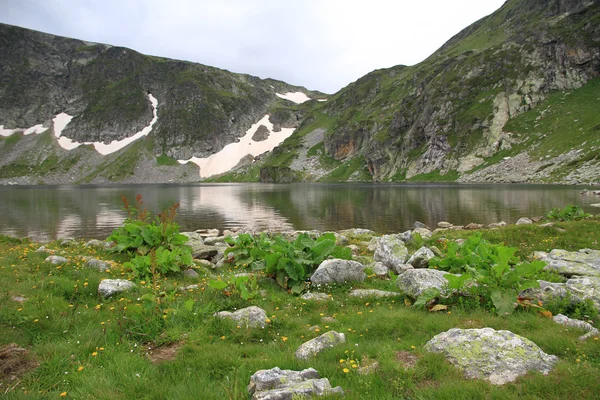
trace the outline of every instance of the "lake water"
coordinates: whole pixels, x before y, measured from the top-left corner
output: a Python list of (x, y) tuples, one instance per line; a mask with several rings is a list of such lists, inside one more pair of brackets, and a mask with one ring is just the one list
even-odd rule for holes
[(245, 228), (276, 231), (297, 230), (338, 230), (350, 228), (367, 228), (380, 233), (396, 233), (409, 229), (416, 220), (432, 226), (443, 219), (459, 226), (473, 222), (486, 224), (503, 220), (513, 224), (520, 217), (541, 215), (553, 208), (573, 204), (582, 206), (587, 212), (598, 213), (600, 209), (589, 206), (600, 201), (598, 197), (580, 195), (582, 187), (534, 185), (394, 184), (213, 184), (191, 185), (119, 185), (95, 186), (0, 186), (0, 234), (44, 240), (69, 237), (78, 238), (105, 238), (113, 229), (121, 224), (126, 216), (119, 195), (124, 195), (132, 201), (137, 194), (142, 194), (145, 205), (150, 211), (157, 212), (177, 202), (181, 204), (177, 218), (182, 231), (210, 228), (228, 229)]

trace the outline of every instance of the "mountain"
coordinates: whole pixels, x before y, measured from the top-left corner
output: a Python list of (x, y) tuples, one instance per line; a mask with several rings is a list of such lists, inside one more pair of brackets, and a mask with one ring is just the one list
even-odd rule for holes
[[(268, 114), (267, 124), (272, 124), (270, 133), (294, 128), (307, 106), (298, 105), (298, 94), (302, 100), (323, 97), (322, 93), (314, 92), (273, 79), (263, 79), (194, 63), (143, 55), (130, 49), (60, 37), (13, 26), (0, 24), (0, 122), (0, 180), (24, 183), (182, 181), (199, 180), (198, 168), (192, 165), (181, 166), (175, 160), (204, 159), (238, 140), (251, 126)], [(138, 140), (127, 139), (135, 135)]]
[(296, 131), (266, 159), (259, 178), (266, 181), (312, 180), (330, 181), (363, 180), (387, 181), (552, 182), (569, 183), (600, 182), (600, 22), (600, 2), (581, 0), (508, 0), (499, 10), (469, 26), (452, 38), (426, 60), (414, 66), (399, 66), (373, 71), (341, 90), (307, 114)]

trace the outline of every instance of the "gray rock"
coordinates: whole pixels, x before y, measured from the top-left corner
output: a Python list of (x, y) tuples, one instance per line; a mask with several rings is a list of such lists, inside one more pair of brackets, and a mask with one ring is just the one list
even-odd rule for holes
[(408, 264), (399, 264), (395, 266), (395, 270), (394, 271), (397, 275), (401, 275), (402, 274), (408, 270), (411, 270), (415, 268), (412, 265)]
[(313, 285), (317, 285), (333, 283), (337, 283), (352, 282), (356, 281), (361, 282), (366, 278), (366, 274), (364, 272), (365, 266), (359, 262), (348, 260), (332, 259), (330, 260), (326, 260), (321, 263), (310, 279)]
[(389, 268), (395, 271), (395, 266), (399, 264), (404, 264), (407, 258), (408, 252), (404, 242), (395, 235), (385, 235), (378, 240), (374, 255), (374, 260), (377, 262), (381, 262)]
[(204, 239), (204, 244), (206, 245), (210, 245), (225, 244), (225, 236), (221, 236), (217, 237), (208, 237)]
[(420, 235), (423, 239), (427, 239), (431, 238), (433, 234), (432, 231), (426, 228), (417, 228), (413, 230), (412, 235), (414, 238), (415, 233)]
[(376, 250), (379, 239), (380, 238), (374, 237), (370, 240), (370, 241), (367, 248), (368, 251), (373, 252)]
[(103, 297), (109, 297), (117, 293), (124, 292), (129, 290), (136, 286), (134, 283), (130, 281), (122, 279), (105, 279), (100, 282), (98, 289), (98, 293)]
[(373, 236), (377, 234), (373, 231), (368, 229), (356, 228), (351, 228), (353, 229), (348, 229), (340, 231), (340, 235), (341, 234), (347, 237), (368, 236)]
[(319, 396), (337, 394), (344, 394), (341, 387), (333, 388), (327, 378), (320, 378), (317, 371), (312, 368), (301, 371), (283, 370), (276, 367), (269, 370), (261, 370), (252, 375), (248, 387), (248, 391), (252, 396), (252, 400), (289, 400)]
[(549, 222), (547, 223), (541, 224), (538, 226), (543, 227), (552, 227), (555, 225), (551, 222)]
[(106, 242), (97, 239), (93, 239), (89, 241), (83, 246), (88, 247), (98, 248), (103, 249), (106, 243)]
[(476, 230), (481, 229), (485, 226), (482, 224), (470, 223), (464, 227), (465, 229), (470, 230)]
[(351, 250), (353, 255), (358, 255), (360, 251), (360, 248), (356, 245), (352, 244), (352, 245), (345, 246), (347, 247)]
[(195, 290), (199, 288), (199, 285), (197, 284), (193, 284), (191, 285), (183, 286), (178, 288), (179, 291), (182, 292)]
[(201, 266), (207, 268), (213, 269), (215, 268), (215, 264), (207, 260), (201, 259), (195, 259), (194, 262), (197, 266)]
[(429, 264), (429, 260), (435, 257), (434, 253), (426, 247), (421, 247), (410, 257), (407, 263), (411, 265), (415, 268), (428, 268)]
[(589, 299), (594, 303), (597, 308), (600, 308), (600, 277), (578, 277), (569, 279), (566, 283), (553, 283), (540, 280), (540, 287), (526, 290), (520, 293), (524, 296), (533, 296), (545, 303), (546, 302), (556, 298), (564, 298), (569, 297), (572, 304), (583, 302)]
[(363, 298), (372, 297), (379, 298), (392, 297), (401, 296), (401, 294), (396, 292), (387, 291), (372, 289), (353, 289), (349, 294), (350, 297), (356, 297)]
[(187, 268), (183, 273), (183, 275), (187, 278), (194, 279), (199, 278), (199, 274), (193, 269), (191, 268)]
[(214, 314), (215, 317), (220, 318), (230, 319), (237, 322), (238, 324), (243, 325), (247, 327), (259, 327), (264, 328), (265, 324), (266, 324), (267, 316), (264, 310), (256, 306), (251, 306), (246, 308), (238, 310), (234, 312), (222, 311)]
[(472, 379), (484, 379), (495, 385), (501, 385), (513, 381), (530, 371), (537, 371), (546, 375), (558, 361), (558, 357), (544, 353), (536, 344), (527, 339), (505, 330), (497, 331), (491, 328), (475, 329), (461, 329), (455, 328), (435, 336), (425, 345), (425, 349), (431, 352), (444, 354), (447, 360), (464, 373), (465, 377)]
[(189, 245), (192, 249), (192, 253), (199, 247), (203, 246), (204, 242), (202, 237), (199, 233), (193, 232), (181, 232), (181, 234), (187, 236), (188, 238), (187, 245)]
[(40, 246), (39, 248), (34, 251), (36, 252), (47, 252), (47, 250), (45, 246)]
[(215, 246), (201, 245), (197, 245), (196, 247), (192, 248), (192, 254), (193, 258), (199, 259), (203, 259), (207, 260), (212, 258), (216, 256), (219, 252), (219, 248)]
[(595, 276), (600, 277), (600, 250), (583, 249), (576, 252), (571, 252), (554, 248), (550, 253), (538, 252), (533, 253), (534, 258), (538, 259), (547, 263), (545, 269), (554, 271), (562, 275), (569, 277), (574, 275), (587, 276)]
[(270, 133), (269, 129), (265, 126), (264, 125), (260, 125), (257, 129), (255, 133), (253, 134), (252, 139), (253, 141), (257, 142), (267, 140), (270, 134)]
[(60, 241), (60, 246), (63, 247), (73, 247), (77, 245), (77, 242), (72, 238), (65, 238)]
[(295, 354), (296, 358), (301, 360), (305, 360), (328, 348), (331, 348), (335, 346), (340, 344), (345, 343), (345, 335), (334, 331), (330, 331), (323, 334), (322, 335), (302, 344), (296, 351)]
[(102, 260), (96, 259), (90, 259), (86, 262), (85, 266), (89, 268), (95, 269), (102, 272), (107, 271), (105, 270), (110, 269), (111, 265), (107, 262)]
[(371, 363), (363, 366), (362, 366), (357, 369), (357, 373), (360, 375), (368, 375), (374, 373), (378, 371), (380, 366), (379, 362), (375, 361)]
[(430, 228), (425, 224), (419, 221), (415, 221), (413, 225), (414, 228), (417, 229), (425, 229), (430, 230)]
[(413, 239), (411, 230), (409, 230), (397, 235), (399, 239), (403, 241), (405, 243), (411, 242)]
[(570, 327), (584, 330), (589, 332), (579, 338), (580, 341), (584, 341), (591, 337), (598, 336), (599, 334), (599, 330), (588, 323), (584, 321), (573, 319), (561, 314), (556, 315), (552, 318), (556, 323)]
[(212, 237), (218, 237), (220, 232), (218, 229), (199, 229), (194, 232), (198, 234), (203, 238)]
[(44, 261), (50, 263), (54, 265), (59, 265), (64, 264), (69, 262), (70, 261), (66, 258), (65, 257), (52, 255), (52, 256), (47, 257)]
[(448, 273), (433, 269), (411, 269), (399, 275), (396, 282), (401, 292), (414, 299), (418, 298), (426, 289), (433, 288), (440, 290), (440, 293), (443, 293), (448, 282), (444, 276)]
[(450, 228), (454, 225), (450, 223), (445, 221), (441, 221), (437, 223), (437, 227), (445, 229)]
[(384, 278), (389, 276), (390, 269), (387, 266), (380, 262), (376, 262), (370, 266), (371, 269), (375, 275), (381, 278)]
[(503, 227), (507, 225), (506, 222), (502, 221), (496, 223), (492, 223), (486, 226), (489, 228), (496, 228)]
[(309, 292), (305, 293), (301, 296), (302, 301), (303, 300), (310, 301), (325, 301), (330, 300), (333, 298), (328, 295), (324, 293), (320, 293)]
[(516, 222), (516, 225), (532, 224), (534, 222), (530, 219), (525, 217), (521, 218)]

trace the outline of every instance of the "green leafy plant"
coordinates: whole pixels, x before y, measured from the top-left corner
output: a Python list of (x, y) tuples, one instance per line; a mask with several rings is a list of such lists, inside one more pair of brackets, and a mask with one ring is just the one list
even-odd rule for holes
[(585, 213), (581, 207), (574, 205), (566, 205), (563, 209), (555, 208), (550, 211), (544, 215), (544, 220), (549, 221), (572, 221), (590, 218), (591, 214)]
[(127, 253), (132, 256), (131, 260), (123, 264), (132, 270), (137, 278), (145, 278), (150, 277), (155, 278), (159, 275), (180, 271), (182, 266), (187, 266), (192, 264), (191, 248), (186, 245), (188, 237), (179, 233), (179, 225), (174, 221), (179, 203), (173, 205), (153, 218), (146, 209), (142, 208), (143, 203), (142, 196), (138, 194), (135, 200), (135, 205), (130, 205), (126, 197), (120, 196), (128, 215), (122, 227), (116, 228), (107, 240), (115, 242), (114, 251)]
[(225, 280), (217, 279), (213, 279), (209, 281), (208, 286), (216, 290), (221, 291), (227, 296), (236, 295), (245, 300), (254, 299), (259, 293), (258, 283), (255, 277), (247, 276), (237, 276), (233, 275)]
[(239, 267), (249, 268), (255, 271), (261, 271), (274, 278), (280, 286), (294, 293), (301, 293), (305, 288), (307, 279), (316, 269), (320, 263), (329, 257), (345, 259), (351, 259), (352, 255), (350, 248), (336, 246), (334, 233), (325, 234), (316, 239), (312, 239), (308, 234), (302, 233), (292, 242), (285, 240), (280, 234), (272, 237), (263, 234), (257, 238), (247, 234), (241, 234), (236, 239), (228, 238), (227, 242), (231, 247), (226, 250), (226, 255), (231, 263)]

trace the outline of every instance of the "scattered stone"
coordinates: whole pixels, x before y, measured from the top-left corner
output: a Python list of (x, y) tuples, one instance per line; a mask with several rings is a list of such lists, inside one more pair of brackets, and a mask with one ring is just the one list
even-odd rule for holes
[(454, 225), (450, 223), (445, 221), (441, 221), (437, 223), (437, 225), (438, 227), (444, 229), (450, 228)]
[(193, 290), (195, 290), (199, 288), (199, 285), (197, 284), (193, 284), (191, 285), (183, 286), (178, 288), (179, 291), (183, 292)]
[(212, 237), (218, 237), (220, 232), (219, 231), (218, 229), (199, 229), (194, 232), (198, 234), (203, 238)]
[(336, 239), (336, 245), (341, 246), (345, 246), (349, 243), (349, 239), (345, 236), (336, 232), (331, 232), (329, 233), (333, 233)]
[(214, 314), (215, 317), (220, 318), (230, 319), (237, 322), (238, 324), (253, 328), (258, 327), (264, 328), (267, 320), (267, 316), (264, 310), (256, 306), (251, 306), (246, 308), (238, 310), (234, 312), (222, 311)]
[(435, 256), (439, 257), (443, 257), (444, 255), (444, 254), (438, 247), (434, 246), (430, 246), (429, 249), (433, 252)]
[(313, 325), (315, 326), (310, 326), (308, 329), (309, 331), (314, 332), (319, 332), (320, 330), (320, 326), (318, 325)]
[(215, 268), (215, 264), (207, 260), (201, 259), (195, 259), (194, 262), (197, 266), (201, 266), (207, 268), (213, 269)]
[(429, 260), (435, 257), (434, 253), (426, 247), (421, 247), (410, 257), (407, 263), (411, 265), (415, 268), (428, 268), (429, 264)]
[(415, 229), (425, 229), (430, 230), (430, 228), (425, 224), (421, 222), (417, 221), (415, 221), (413, 225)]
[(356, 297), (363, 298), (372, 297), (379, 298), (392, 297), (401, 296), (401, 294), (396, 292), (387, 291), (372, 289), (353, 289), (349, 294), (350, 297)]
[(135, 287), (134, 283), (130, 281), (122, 279), (105, 279), (100, 282), (98, 289), (98, 294), (106, 298), (118, 293), (127, 291)]
[(412, 241), (413, 239), (412, 232), (413, 231), (409, 230), (397, 235), (399, 239), (403, 241), (404, 243), (408, 243)]
[(45, 246), (40, 246), (39, 248), (34, 251), (36, 252), (47, 252), (47, 250)]
[(333, 298), (325, 293), (321, 293), (307, 292), (308, 293), (304, 293), (301, 297), (302, 300), (311, 301), (323, 301), (330, 300)]
[(588, 333), (584, 335), (579, 337), (579, 341), (584, 341), (591, 337), (599, 336), (599, 330), (588, 323), (584, 321), (573, 319), (561, 314), (559, 314), (553, 317), (554, 322), (570, 327), (572, 327), (588, 331)]
[(22, 303), (28, 299), (22, 296), (12, 296), (11, 299), (12, 300), (16, 302)]
[(397, 235), (384, 235), (378, 240), (374, 255), (374, 261), (381, 262), (389, 268), (395, 271), (395, 266), (399, 264), (404, 264), (408, 255), (408, 251), (403, 240), (399, 239)]
[(93, 239), (89, 241), (83, 246), (88, 247), (98, 248), (103, 249), (106, 243), (106, 242), (97, 239)]
[(252, 375), (247, 389), (252, 396), (252, 400), (288, 400), (318, 396), (338, 394), (342, 395), (344, 393), (341, 387), (332, 388), (330, 383), (327, 378), (321, 378), (317, 371), (311, 368), (300, 371), (284, 370), (277, 367), (268, 370), (261, 370)]
[(507, 225), (506, 222), (502, 221), (496, 223), (492, 223), (486, 226), (489, 228), (496, 228), (503, 227)]
[(373, 252), (376, 250), (379, 239), (380, 238), (374, 237), (370, 240), (370, 241), (367, 248), (368, 251)]
[(402, 274), (408, 270), (411, 270), (415, 268), (412, 265), (408, 264), (398, 264), (395, 269), (394, 271), (397, 275), (401, 275)]
[(102, 260), (96, 259), (90, 259), (86, 262), (85, 266), (89, 268), (95, 269), (101, 272), (103, 272), (110, 268), (112, 266), (107, 262)]
[(540, 227), (552, 227), (555, 225), (551, 222), (546, 223), (542, 224), (541, 223)]
[(516, 222), (516, 225), (520, 225), (531, 224), (534, 222), (530, 219), (525, 217), (521, 218)]
[(544, 217), (542, 216), (535, 216), (537, 217), (532, 217), (531, 220), (536, 223), (541, 221)]
[(448, 229), (455, 230), (463, 230), (464, 228), (465, 227), (460, 225), (458, 226), (453, 226)]
[(389, 268), (381, 262), (377, 262), (373, 264), (370, 267), (372, 271), (376, 276), (381, 278), (385, 278), (389, 276)]
[(335, 259), (326, 260), (321, 263), (310, 279), (313, 285), (317, 285), (333, 283), (340, 283), (357, 281), (362, 282), (366, 278), (366, 274), (364, 272), (365, 266), (358, 262), (349, 260)]
[(338, 321), (333, 317), (327, 316), (325, 316), (321, 318), (321, 321), (325, 323), (334, 323)]
[(60, 241), (60, 246), (63, 247), (73, 247), (77, 245), (77, 242), (72, 238), (67, 238)]
[(43, 261), (48, 262), (54, 265), (59, 265), (64, 264), (69, 262), (70, 261), (66, 258), (65, 257), (53, 255), (48, 257)]
[(360, 252), (360, 248), (356, 245), (352, 244), (347, 246), (345, 247), (347, 247), (351, 250), (353, 255), (358, 255)]
[(206, 245), (210, 245), (225, 244), (225, 236), (221, 236), (217, 237), (208, 237), (204, 239), (204, 244)]
[(193, 258), (199, 259), (203, 259), (208, 260), (216, 256), (219, 252), (219, 248), (215, 246), (202, 245), (198, 245), (198, 246), (192, 248), (192, 254)]
[(351, 228), (353, 229), (348, 229), (340, 231), (340, 234), (345, 236), (347, 237), (368, 236), (374, 236), (377, 234), (373, 231), (368, 229), (356, 228)]
[(536, 344), (527, 339), (505, 330), (497, 331), (491, 328), (475, 329), (465, 329), (453, 328), (434, 337), (425, 345), (425, 349), (431, 352), (444, 354), (447, 360), (464, 373), (465, 377), (472, 379), (484, 379), (495, 385), (501, 385), (513, 381), (530, 371), (537, 371), (545, 375), (550, 372), (554, 364), (558, 361), (558, 357), (544, 353)]
[(414, 238), (415, 233), (420, 235), (423, 239), (427, 239), (431, 238), (433, 234), (432, 231), (426, 228), (418, 228), (413, 230), (412, 235)]
[(345, 343), (345, 335), (334, 331), (330, 331), (325, 333), (320, 336), (308, 341), (303, 344), (296, 350), (295, 354), (296, 358), (301, 360), (305, 360), (328, 348), (331, 348), (335, 346), (340, 344)]
[(572, 304), (580, 303), (589, 299), (594, 303), (595, 307), (600, 308), (600, 277), (577, 277), (569, 279), (566, 283), (553, 283), (540, 280), (540, 287), (525, 290), (520, 294), (523, 296), (533, 296), (545, 303), (546, 302), (556, 298), (564, 298), (569, 297)]
[(199, 274), (193, 269), (191, 268), (187, 268), (183, 273), (183, 274), (186, 278), (195, 279), (199, 278)]
[(540, 252), (534, 252), (533, 257), (547, 263), (545, 269), (554, 271), (562, 275), (569, 277), (574, 275), (585, 276), (596, 276), (600, 277), (600, 250), (582, 249), (577, 252), (571, 252), (554, 248), (550, 253)]
[(400, 290), (400, 292), (414, 299), (418, 298), (426, 289), (433, 288), (439, 289), (441, 294), (448, 282), (444, 276), (448, 273), (433, 269), (411, 269), (399, 275), (396, 282)]
[(468, 230), (476, 230), (481, 229), (485, 226), (482, 224), (471, 223), (467, 225), (464, 228)]
[(600, 209), (600, 203), (593, 203), (595, 204), (590, 204), (590, 206), (595, 207), (599, 207)]

